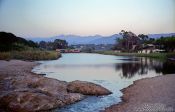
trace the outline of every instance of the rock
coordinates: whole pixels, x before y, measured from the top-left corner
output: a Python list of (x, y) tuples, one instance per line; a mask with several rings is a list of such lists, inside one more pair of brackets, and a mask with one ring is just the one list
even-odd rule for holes
[(63, 106), (64, 104), (63, 102), (57, 99), (46, 94), (37, 92), (32, 92), (29, 91), (25, 92), (12, 92), (8, 94), (3, 96), (2, 98), (1, 96), (0, 102), (2, 107), (7, 109), (8, 111), (13, 112), (29, 112), (40, 111), (44, 111), (49, 109), (53, 109), (54, 108)]
[(108, 95), (112, 93), (112, 92), (101, 86), (96, 84), (84, 81), (80, 81), (76, 80), (77, 81), (70, 82), (67, 86), (68, 93), (69, 92), (76, 93), (80, 93), (86, 95), (98, 95), (96, 96), (103, 95)]
[[(62, 107), (66, 105), (71, 104), (75, 102), (79, 101), (85, 98), (85, 96), (79, 93), (71, 93), (67, 92), (67, 82), (49, 78), (44, 77), (32, 76), (33, 78), (38, 80), (31, 80), (31, 77), (27, 76), (29, 77), (25, 79), (27, 80), (20, 80), (17, 77), (18, 81), (16, 79), (14, 84), (14, 80), (7, 80), (9, 81), (13, 81), (12, 89), (9, 92), (8, 90), (10, 89), (3, 91), (0, 95), (0, 104), (1, 108), (8, 109), (8, 111), (19, 112), (26, 112), (41, 111), (48, 110), (59, 107)], [(13, 79), (15, 78), (9, 77), (7, 78), (9, 79)]]
[(33, 62), (20, 61), (18, 60), (14, 60), (12, 61), (0, 61), (0, 111), (11, 112), (26, 112), (43, 111), (53, 109), (58, 107), (62, 107), (66, 105), (74, 103), (81, 100), (85, 98), (85, 95), (107, 95), (112, 93), (108, 90), (98, 85), (91, 83), (80, 81), (74, 81), (69, 83), (67, 82), (54, 79), (45, 77), (32, 73), (31, 74), (31, 69), (37, 64)]
[(63, 96), (64, 100), (63, 98), (62, 100), (66, 105), (71, 104), (82, 100), (86, 97), (84, 95), (77, 93), (67, 93), (69, 94), (64, 94), (64, 98)]
[(43, 73), (37, 75), (45, 76), (47, 75)]

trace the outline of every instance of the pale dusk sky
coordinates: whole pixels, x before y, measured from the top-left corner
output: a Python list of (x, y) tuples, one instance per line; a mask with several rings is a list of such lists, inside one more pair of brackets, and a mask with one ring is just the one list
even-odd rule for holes
[(132, 31), (138, 34), (142, 33), (146, 34), (157, 33), (170, 33), (175, 32), (175, 0), (0, 0), (0, 31), (11, 32), (19, 36), (26, 37), (42, 37), (53, 36), (61, 34), (89, 35), (93, 35), (97, 34), (104, 35), (110, 35), (118, 33), (123, 29)]

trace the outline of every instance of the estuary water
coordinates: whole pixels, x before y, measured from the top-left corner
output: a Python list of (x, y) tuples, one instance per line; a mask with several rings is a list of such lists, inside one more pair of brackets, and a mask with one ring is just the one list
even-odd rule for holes
[(123, 56), (117, 56), (97, 54), (87, 53), (68, 53), (66, 54), (62, 54), (61, 58), (57, 60), (45, 61), (39, 61), (41, 64), (35, 67), (32, 71), (35, 73), (42, 74), (46, 74), (46, 77), (53, 78), (60, 80), (67, 81), (72, 81), (77, 80), (93, 82), (94, 83), (99, 84), (113, 92), (113, 94), (105, 96), (95, 97), (97, 96), (89, 96), (85, 99), (79, 102), (54, 110), (54, 112), (99, 112), (100, 110), (104, 110), (105, 108), (117, 103), (121, 102), (121, 98), (122, 94), (120, 90), (127, 87), (132, 84), (134, 83), (132, 82), (139, 79), (153, 77), (166, 74), (170, 74), (175, 73), (175, 67), (174, 63), (168, 62), (163, 62), (156, 60), (147, 58), (143, 58)]

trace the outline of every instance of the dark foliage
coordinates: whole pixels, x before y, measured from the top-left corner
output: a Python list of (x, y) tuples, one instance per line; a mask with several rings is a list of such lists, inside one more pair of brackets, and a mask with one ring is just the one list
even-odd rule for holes
[(24, 50), (25, 47), (31, 47), (35, 48), (38, 47), (37, 44), (32, 41), (28, 41), (23, 38), (15, 36), (14, 34), (5, 32), (0, 32), (0, 51), (8, 51), (15, 50), (19, 51), (20, 50)]
[(114, 49), (118, 49), (123, 51), (124, 52), (134, 52), (138, 49), (141, 44), (141, 40), (138, 36), (133, 33), (129, 31), (130, 32), (122, 30), (120, 33), (120, 36), (121, 34), (123, 38), (120, 38), (116, 41), (118, 41), (118, 43)]
[(48, 42), (42, 41), (39, 43), (39, 47), (43, 49), (51, 50), (60, 49), (64, 49), (68, 48), (68, 44), (65, 40), (57, 39), (53, 42)]
[(160, 49), (163, 49), (167, 51), (167, 52), (171, 52), (175, 51), (175, 36), (171, 36), (173, 37), (161, 37), (161, 38), (156, 40), (155, 43), (156, 45), (160, 47)]
[(175, 50), (175, 36), (167, 37), (162, 37), (157, 39), (151, 38), (150, 39), (147, 35), (141, 34), (138, 35), (138, 36), (131, 32), (125, 31), (123, 30), (119, 33), (121, 34), (123, 38), (121, 38), (117, 39), (116, 45), (114, 46), (113, 50), (120, 50), (124, 52), (134, 52), (139, 50), (145, 48), (146, 45), (150, 44), (154, 45), (156, 49), (160, 49), (165, 51), (168, 52), (174, 52)]

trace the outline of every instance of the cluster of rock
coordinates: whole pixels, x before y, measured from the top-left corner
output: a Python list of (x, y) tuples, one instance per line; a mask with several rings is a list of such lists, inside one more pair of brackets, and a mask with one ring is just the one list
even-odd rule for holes
[(106, 95), (111, 94), (111, 92), (103, 87), (99, 85), (83, 81), (77, 81), (69, 82), (61, 81), (54, 79), (48, 78), (34, 74), (30, 72), (32, 68), (32, 67), (36, 65), (34, 62), (29, 62), (13, 60), (13, 61), (6, 62), (8, 61), (1, 61), (0, 68), (0, 111), (3, 111), (24, 112), (43, 111), (64, 106), (81, 100), (85, 98), (85, 95)]

